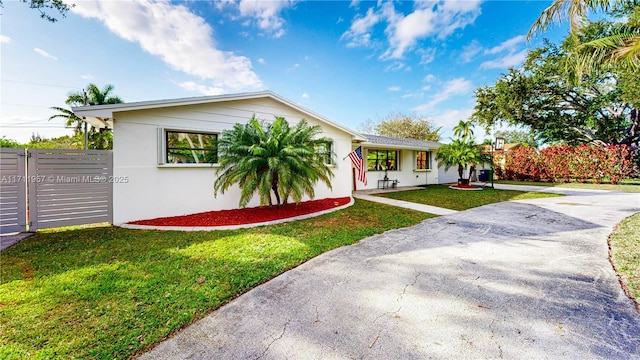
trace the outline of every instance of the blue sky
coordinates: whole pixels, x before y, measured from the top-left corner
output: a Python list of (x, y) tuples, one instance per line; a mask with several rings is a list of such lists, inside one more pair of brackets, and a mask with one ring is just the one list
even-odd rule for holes
[[(116, 94), (127, 102), (253, 91), (268, 89), (334, 121), (355, 130), (368, 119), (379, 120), (393, 111), (414, 112), (426, 116), (443, 128), (443, 141), (451, 135), (451, 127), (471, 114), (475, 102), (473, 92), (478, 87), (492, 84), (510, 66), (520, 66), (528, 50), (540, 45), (543, 36), (556, 41), (567, 32), (566, 26), (557, 26), (527, 43), (524, 38), (530, 26), (551, 1), (438, 1), (434, 2), (296, 1), (227, 0), (214, 2), (193, 0), (176, 2), (143, 0), (139, 1), (77, 1), (72, 11), (54, 24), (40, 19), (38, 12), (19, 2), (5, 0), (0, 19), (1, 83), (0, 136), (26, 142), (33, 132), (48, 137), (70, 134), (61, 121), (47, 120), (54, 112), (49, 107), (62, 106), (69, 92), (78, 92), (89, 83), (114, 85)], [(477, 128), (475, 133), (482, 138), (485, 133)]]

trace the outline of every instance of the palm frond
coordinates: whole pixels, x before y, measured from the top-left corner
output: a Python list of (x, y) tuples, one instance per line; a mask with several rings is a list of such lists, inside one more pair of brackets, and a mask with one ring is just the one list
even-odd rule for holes
[(550, 25), (562, 23), (565, 19), (569, 21), (571, 33), (580, 33), (581, 29), (585, 22), (588, 11), (592, 11), (601, 10), (606, 11), (624, 4), (628, 1), (626, 0), (556, 0), (541, 13), (528, 32), (526, 39), (528, 41), (537, 33), (546, 30)]
[(634, 29), (624, 28), (608, 36), (597, 39), (581, 44), (571, 56), (572, 60), (576, 67), (578, 74), (588, 74), (600, 66), (604, 65), (611, 64), (632, 69), (640, 69), (640, 29), (636, 28)]

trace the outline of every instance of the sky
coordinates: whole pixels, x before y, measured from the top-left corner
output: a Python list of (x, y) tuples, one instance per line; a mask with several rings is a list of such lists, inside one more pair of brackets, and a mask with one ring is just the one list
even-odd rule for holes
[[(55, 112), (51, 107), (64, 107), (68, 93), (79, 92), (91, 82), (101, 87), (114, 85), (113, 94), (129, 102), (270, 90), (330, 120), (357, 131), (367, 120), (378, 121), (393, 112), (413, 113), (427, 118), (441, 128), (442, 141), (447, 142), (457, 121), (469, 119), (475, 104), (474, 89), (494, 83), (508, 68), (521, 66), (528, 50), (541, 46), (543, 37), (558, 42), (567, 32), (567, 25), (559, 24), (527, 42), (525, 38), (530, 26), (551, 1), (483, 1), (479, 0), (412, 2), (386, 1), (292, 1), (224, 0), (220, 1), (78, 0), (66, 17), (57, 16), (59, 21), (51, 23), (40, 18), (38, 11), (21, 2), (8, 0), (0, 11), (0, 136), (27, 143), (32, 134), (49, 137), (71, 134), (62, 120), (48, 120)], [(488, 137), (483, 129), (476, 128), (476, 136), (481, 139)]]

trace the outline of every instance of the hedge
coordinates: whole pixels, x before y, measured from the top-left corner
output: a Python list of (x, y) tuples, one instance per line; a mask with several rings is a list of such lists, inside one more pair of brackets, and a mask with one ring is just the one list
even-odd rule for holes
[(596, 146), (592, 145), (581, 145), (576, 147), (564, 145), (550, 146), (540, 150), (530, 147), (519, 147), (507, 152), (499, 151), (495, 153), (494, 158), (496, 162), (496, 175), (502, 179), (513, 180), (531, 180), (535, 181), (546, 180), (552, 182), (602, 182), (617, 183), (627, 178), (635, 176), (638, 170), (633, 162), (633, 156), (629, 147), (625, 145)]

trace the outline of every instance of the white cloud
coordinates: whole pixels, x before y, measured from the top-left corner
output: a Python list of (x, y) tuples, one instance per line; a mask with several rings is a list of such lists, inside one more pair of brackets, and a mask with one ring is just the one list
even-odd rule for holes
[(458, 95), (462, 95), (470, 92), (473, 88), (472, 82), (463, 78), (456, 78), (445, 83), (443, 90), (436, 94), (431, 97), (428, 103), (418, 106), (413, 110), (420, 112), (425, 112), (430, 111), (434, 109), (436, 105), (454, 96)]
[(421, 49), (417, 50), (417, 52), (420, 56), (421, 57), (420, 62), (421, 65), (426, 65), (434, 61), (435, 60), (436, 50), (435, 48), (428, 48), (426, 49)]
[(423, 80), (423, 82), (433, 82), (435, 80), (435, 76), (432, 74), (428, 74), (428, 76), (427, 74)]
[(505, 51), (512, 53), (516, 51), (517, 46), (524, 43), (526, 39), (526, 35), (520, 35), (505, 41), (499, 45), (485, 51), (486, 54), (496, 54)]
[(529, 51), (525, 49), (517, 53), (511, 53), (501, 58), (484, 62), (480, 66), (481, 69), (505, 69), (511, 67), (516, 67), (522, 64), (526, 58)]
[[(446, 110), (436, 115), (430, 117), (433, 121), (436, 126), (442, 127), (442, 134), (444, 138), (451, 137), (453, 127), (457, 125), (460, 120), (468, 120), (473, 113), (474, 109), (472, 108), (468, 108), (466, 109), (458, 109), (454, 110), (452, 109)], [(484, 132), (478, 127), (474, 128), (474, 132), (477, 138), (483, 138), (479, 132)]]
[(261, 64), (265, 64), (266, 62), (264, 58), (260, 58), (256, 61)]
[(304, 99), (308, 99), (310, 97), (308, 93), (304, 93), (300, 96)]
[(396, 92), (401, 90), (401, 87), (399, 86), (389, 86), (387, 90), (392, 92)]
[(385, 70), (386, 71), (399, 71), (404, 69), (406, 71), (410, 70), (411, 68), (405, 66), (407, 65), (402, 62), (398, 61), (396, 61), (386, 67)]
[(482, 47), (477, 40), (473, 40), (472, 42), (467, 45), (463, 47), (461, 56), (460, 57), (463, 63), (467, 63), (473, 60), (474, 57), (481, 52), (482, 52), (483, 48)]
[(252, 70), (251, 61), (246, 57), (217, 49), (212, 39), (212, 29), (203, 18), (192, 13), (186, 6), (174, 5), (167, 1), (153, 2), (149, 0), (142, 0), (134, 2), (106, 1), (78, 1), (71, 11), (84, 17), (100, 19), (113, 33), (127, 40), (138, 43), (146, 51), (157, 56), (174, 69), (211, 81), (213, 86), (205, 86), (200, 90), (206, 93), (216, 92), (218, 89), (235, 90), (257, 89), (262, 87), (262, 82)]
[(415, 2), (416, 9), (406, 16), (396, 13), (393, 5), (387, 6), (383, 10), (387, 17), (388, 24), (386, 32), (390, 46), (382, 56), (383, 59), (401, 59), (405, 52), (413, 48), (417, 41), (429, 37), (435, 37), (439, 39), (443, 39), (449, 36), (457, 29), (461, 29), (474, 22), (480, 14), (480, 1), (438, 1), (437, 3), (427, 2)]
[(90, 74), (85, 74), (81, 75), (81, 78), (85, 80), (90, 80), (94, 79), (94, 76)]
[(369, 8), (365, 16), (364, 17), (356, 16), (349, 29), (341, 35), (341, 40), (348, 40), (347, 47), (356, 47), (361, 46), (366, 47), (371, 45), (371, 36), (370, 32), (373, 28), (381, 19), (379, 15), (375, 13), (373, 8)]
[(245, 0), (241, 0), (238, 5), (241, 16), (254, 18), (257, 26), (261, 29), (270, 33), (277, 38), (282, 36), (286, 31), (283, 29), (284, 21), (280, 15), (281, 11), (293, 5), (295, 1), (289, 0), (267, 1)]
[(12, 39), (9, 37), (4, 35), (0, 35), (0, 43), (7, 43), (7, 44), (12, 42)]
[(58, 58), (50, 54), (46, 51), (39, 48), (34, 48), (34, 51), (43, 57), (49, 59), (57, 61), (58, 59)]

